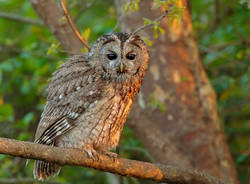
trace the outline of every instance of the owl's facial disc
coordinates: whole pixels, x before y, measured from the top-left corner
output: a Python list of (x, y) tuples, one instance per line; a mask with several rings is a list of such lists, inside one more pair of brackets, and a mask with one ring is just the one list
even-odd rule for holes
[(145, 71), (147, 67), (148, 59), (148, 55), (146, 47), (144, 43), (139, 36), (134, 35), (125, 33), (114, 33), (110, 34), (104, 35), (98, 39), (97, 44), (93, 47), (91, 56), (97, 60), (94, 61), (97, 61), (95, 67), (97, 67), (103, 71), (103, 75), (106, 79), (110, 79), (117, 82), (125, 82), (123, 81), (131, 82), (136, 78), (142, 75)]
[(115, 75), (119, 75), (125, 72), (124, 63), (122, 63), (122, 59), (121, 54), (120, 44), (119, 40), (111, 40), (108, 42), (104, 43), (104, 44), (101, 50), (101, 58), (100, 58), (103, 69), (107, 74)]

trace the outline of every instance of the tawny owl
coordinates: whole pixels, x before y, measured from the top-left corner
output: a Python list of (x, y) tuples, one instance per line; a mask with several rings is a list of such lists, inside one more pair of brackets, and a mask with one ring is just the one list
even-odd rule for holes
[[(148, 54), (146, 46), (139, 36), (125, 33), (114, 33), (101, 36), (92, 47), (89, 53), (72, 57), (62, 64), (59, 70), (54, 73), (47, 89), (48, 94), (47, 101), (38, 126), (35, 137), (35, 142), (47, 145), (60, 147), (81, 149), (86, 151), (90, 157), (98, 151), (106, 152), (111, 149), (116, 147), (119, 141), (123, 126), (132, 104), (133, 99), (140, 87), (148, 65)], [(34, 170), (34, 177), (41, 180), (46, 179), (50, 176), (59, 173), (61, 167), (59, 165), (42, 161), (35, 161)]]

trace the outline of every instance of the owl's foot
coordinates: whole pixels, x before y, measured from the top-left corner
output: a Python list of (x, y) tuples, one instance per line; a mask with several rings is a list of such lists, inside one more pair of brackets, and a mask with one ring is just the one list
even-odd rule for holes
[(110, 158), (114, 161), (118, 158), (119, 158), (119, 155), (115, 153), (106, 151), (103, 151), (103, 155), (104, 154)]
[(98, 162), (99, 158), (99, 153), (103, 154), (107, 156), (113, 160), (114, 162), (118, 157), (119, 159), (119, 155), (115, 153), (101, 150), (96, 150), (92, 148), (86, 148), (83, 150), (87, 153), (88, 157), (94, 160), (97, 160)]
[(83, 150), (87, 153), (88, 157), (94, 160), (99, 160), (98, 152), (94, 149), (90, 149), (88, 148)]

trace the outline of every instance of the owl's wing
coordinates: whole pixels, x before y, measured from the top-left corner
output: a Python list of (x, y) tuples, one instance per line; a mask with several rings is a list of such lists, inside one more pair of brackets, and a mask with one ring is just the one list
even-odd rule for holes
[(35, 138), (35, 142), (42, 144), (50, 145), (54, 144), (54, 140), (59, 136), (64, 134), (68, 131), (75, 127), (75, 121), (85, 110), (92, 103), (97, 100), (100, 96), (102, 87), (98, 83), (100, 76), (98, 76), (88, 63), (86, 56), (83, 55), (79, 56), (75, 56), (69, 59), (61, 66), (59, 70), (54, 73), (47, 90), (48, 93), (47, 102), (41, 117), (36, 134)]

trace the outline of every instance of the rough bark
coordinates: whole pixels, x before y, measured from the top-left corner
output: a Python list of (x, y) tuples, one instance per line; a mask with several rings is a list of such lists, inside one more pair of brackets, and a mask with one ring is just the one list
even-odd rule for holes
[[(138, 103), (131, 112), (130, 118), (128, 122), (135, 133), (143, 143), (154, 158), (161, 163), (178, 165), (205, 171), (216, 177), (232, 180), (235, 184), (238, 183), (236, 171), (229, 150), (224, 132), (219, 119), (217, 107), (216, 95), (210, 84), (203, 67), (199, 55), (198, 48), (193, 35), (191, 18), (187, 8), (186, 8), (181, 22), (177, 27), (176, 25), (170, 26), (167, 19), (163, 20), (161, 25), (166, 31), (166, 35), (160, 35), (158, 39), (154, 39), (152, 36), (153, 31), (150, 29), (142, 31), (141, 35), (150, 38), (153, 42), (153, 46), (149, 48), (151, 56), (149, 70), (145, 78)], [(143, 17), (151, 19), (154, 19), (164, 12), (151, 9), (153, 1), (149, 0), (145, 0), (140, 2), (140, 10), (137, 12), (121, 16), (119, 21), (121, 26), (121, 30), (127, 32), (131, 32), (143, 24)], [(147, 105), (152, 102), (152, 98), (164, 104), (166, 108), (166, 112), (162, 112), (158, 110), (153, 110)], [(116, 0), (118, 15), (122, 15), (121, 8), (126, 0)], [(180, 0), (178, 3), (180, 7), (187, 7), (186, 0)]]
[(179, 168), (160, 164), (153, 164), (145, 162), (138, 161), (125, 159), (121, 158), (113, 158), (104, 154), (100, 154), (96, 155), (94, 159), (88, 157), (87, 153), (77, 149), (68, 149), (56, 147), (42, 145), (28, 142), (20, 141), (13, 140), (4, 138), (0, 138), (0, 153), (32, 159), (38, 159), (63, 165), (70, 165), (83, 166), (95, 168), (101, 170), (123, 175), (133, 176), (139, 178), (150, 179), (159, 182), (166, 182), (170, 184), (227, 184), (222, 181), (203, 173)]

